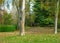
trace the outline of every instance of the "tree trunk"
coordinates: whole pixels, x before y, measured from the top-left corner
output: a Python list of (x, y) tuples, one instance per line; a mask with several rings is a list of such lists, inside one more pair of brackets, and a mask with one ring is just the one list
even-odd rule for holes
[(59, 6), (59, 1), (57, 1), (57, 5), (55, 17), (55, 34), (57, 34), (57, 28), (58, 22), (58, 18)]
[(25, 30), (24, 32), (25, 25), (24, 27), (25, 23), (25, 0), (23, 0), (22, 3), (22, 7), (21, 18), (20, 23), (20, 27), (21, 31), (20, 29), (21, 36), (25, 35)]

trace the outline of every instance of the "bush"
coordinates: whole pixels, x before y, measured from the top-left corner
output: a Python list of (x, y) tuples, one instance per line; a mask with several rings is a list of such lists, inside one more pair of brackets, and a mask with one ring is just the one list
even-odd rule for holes
[(11, 32), (16, 30), (16, 26), (14, 25), (0, 25), (0, 32)]

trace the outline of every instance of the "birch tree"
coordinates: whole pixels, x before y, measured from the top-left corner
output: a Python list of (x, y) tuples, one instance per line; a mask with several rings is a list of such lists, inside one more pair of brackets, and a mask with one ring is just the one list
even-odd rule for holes
[(58, 19), (59, 7), (59, 0), (57, 2), (57, 3), (55, 15), (55, 34), (57, 34), (57, 24), (58, 26), (57, 22), (58, 24)]

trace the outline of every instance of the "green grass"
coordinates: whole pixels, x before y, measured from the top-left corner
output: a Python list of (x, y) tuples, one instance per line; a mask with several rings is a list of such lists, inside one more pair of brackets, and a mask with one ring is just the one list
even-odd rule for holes
[(0, 43), (60, 43), (60, 34), (55, 34), (57, 35), (51, 34), (27, 34), (24, 36), (20, 36), (18, 35), (14, 36), (2, 37), (4, 38), (0, 37)]

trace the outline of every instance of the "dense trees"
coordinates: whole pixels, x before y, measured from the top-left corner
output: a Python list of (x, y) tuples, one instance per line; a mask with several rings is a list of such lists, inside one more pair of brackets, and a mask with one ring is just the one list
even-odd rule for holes
[[(29, 21), (27, 24), (29, 24), (29, 23), (32, 24), (32, 26), (35, 25), (37, 26), (38, 25), (38, 26), (46, 26), (47, 25), (47, 26), (50, 25), (51, 26), (51, 25), (54, 25), (54, 13), (55, 13), (55, 10), (54, 10), (55, 9), (55, 6), (54, 6), (53, 5), (51, 6), (51, 3), (46, 1), (35, 0), (32, 5), (33, 5), (31, 9), (32, 9), (32, 11), (30, 11), (30, 16), (28, 17), (29, 19), (28, 21)], [(53, 3), (53, 2), (52, 2)], [(29, 20), (30, 20), (30, 21)]]
[[(32, 11), (34, 13), (30, 14), (31, 16), (29, 16), (30, 21), (28, 20), (28, 22), (27, 25), (29, 25), (29, 23), (31, 24), (32, 23), (34, 24), (32, 26), (37, 26), (38, 25), (38, 26), (54, 26), (54, 24), (55, 24), (55, 35), (57, 33), (57, 26), (58, 26), (57, 24), (58, 24), (58, 13), (59, 13), (59, 0), (46, 0), (46, 1), (45, 0), (34, 0), (33, 7), (32, 9), (34, 10)], [(31, 17), (33, 17), (32, 19)], [(33, 16), (33, 15), (35, 15)], [(32, 22), (32, 21), (34, 21)], [(55, 21), (55, 23), (54, 22)], [(31, 26), (31, 25), (30, 26)]]
[[(25, 24), (26, 24), (26, 26), (54, 26), (54, 24), (55, 24), (55, 33), (57, 33), (58, 12), (59, 12), (59, 0), (58, 1), (57, 0), (12, 0), (13, 7), (17, 7), (15, 8), (17, 11), (16, 11), (17, 16), (19, 17), (17, 18), (17, 26), (20, 29), (20, 34), (23, 35), (25, 34), (25, 30), (24, 30)], [(12, 15), (8, 15), (7, 13), (3, 15), (4, 21), (5, 21), (4, 24), (8, 24), (11, 23), (12, 19), (11, 19)], [(4, 0), (0, 0), (1, 3), (0, 3), (0, 6), (3, 4)], [(6, 18), (8, 18), (7, 20)], [(8, 22), (9, 20), (10, 22)], [(55, 20), (55, 23), (54, 23)], [(26, 13), (25, 12), (26, 12)], [(7, 17), (8, 16), (8, 17)]]
[(51, 16), (53, 15), (49, 14), (51, 12), (49, 12), (47, 8), (46, 10), (44, 3), (43, 2), (35, 1), (36, 3), (34, 5), (33, 10), (36, 17), (35, 22), (36, 24), (41, 26), (42, 24), (42, 26), (44, 25), (47, 26), (45, 25), (49, 25), (53, 24)]

